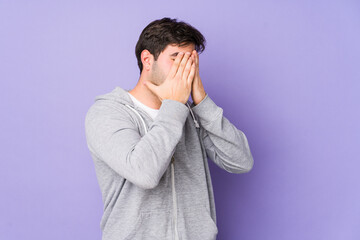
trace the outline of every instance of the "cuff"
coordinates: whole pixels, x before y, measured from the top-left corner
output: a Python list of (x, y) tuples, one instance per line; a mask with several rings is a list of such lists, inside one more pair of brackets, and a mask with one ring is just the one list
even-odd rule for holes
[(184, 124), (186, 120), (189, 113), (189, 108), (184, 104), (178, 101), (170, 99), (164, 99), (160, 107), (157, 117), (165, 118), (166, 119), (172, 121), (176, 121), (181, 123)]
[(197, 116), (198, 116), (201, 123), (204, 124), (214, 121), (223, 111), (223, 109), (216, 105), (212, 99), (207, 94), (204, 98), (200, 103), (196, 105), (193, 103), (191, 104), (191, 108)]

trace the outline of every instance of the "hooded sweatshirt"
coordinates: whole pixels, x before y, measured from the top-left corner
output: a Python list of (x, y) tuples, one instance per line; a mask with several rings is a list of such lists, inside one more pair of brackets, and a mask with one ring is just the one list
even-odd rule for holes
[(152, 119), (154, 119), (157, 115), (159, 110), (157, 109), (151, 108), (141, 102), (137, 99), (131, 94), (128, 91), (128, 93), (130, 97), (134, 103), (134, 104), (138, 106), (144, 110), (149, 114)]
[(96, 96), (85, 117), (85, 129), (87, 145), (93, 160), (104, 206), (100, 226), (102, 233), (102, 240), (146, 240), (151, 239), (170, 240), (215, 240), (218, 233), (214, 195), (208, 163), (208, 157), (220, 168), (230, 173), (247, 173), (253, 168), (253, 159), (246, 136), (223, 116), (223, 109), (215, 104), (208, 94), (197, 106), (189, 101), (185, 104), (171, 99), (164, 99), (155, 118), (151, 118), (148, 113), (134, 103), (129, 95), (128, 90), (116, 86), (111, 92)]

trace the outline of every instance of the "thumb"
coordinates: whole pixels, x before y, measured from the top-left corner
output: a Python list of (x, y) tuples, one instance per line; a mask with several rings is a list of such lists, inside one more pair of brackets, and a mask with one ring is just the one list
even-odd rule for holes
[(147, 80), (145, 80), (144, 83), (144, 85), (150, 89), (156, 96), (157, 94), (157, 88), (159, 87)]

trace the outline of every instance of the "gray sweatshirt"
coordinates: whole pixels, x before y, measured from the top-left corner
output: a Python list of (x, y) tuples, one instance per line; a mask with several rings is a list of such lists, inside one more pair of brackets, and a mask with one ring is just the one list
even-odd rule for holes
[(246, 136), (223, 116), (223, 109), (215, 104), (208, 95), (197, 105), (189, 101), (185, 104), (174, 100), (168, 99), (163, 100), (157, 116), (154, 120), (145, 111), (134, 104), (128, 94), (128, 90), (117, 87), (110, 92), (96, 96), (85, 117), (85, 129), (87, 144), (93, 160), (104, 206), (100, 226), (102, 233), (102, 240), (147, 240), (151, 239), (198, 240), (215, 240), (218, 233), (215, 204), (211, 179), (208, 163), (208, 157), (219, 167), (231, 173), (247, 173), (253, 168), (253, 159)]

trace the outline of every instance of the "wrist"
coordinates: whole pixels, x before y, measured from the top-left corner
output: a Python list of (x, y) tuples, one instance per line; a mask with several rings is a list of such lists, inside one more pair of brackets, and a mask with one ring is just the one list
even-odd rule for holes
[(193, 100), (194, 104), (197, 105), (205, 98), (206, 94), (205, 92), (200, 95), (198, 96), (200, 97), (195, 97)]

